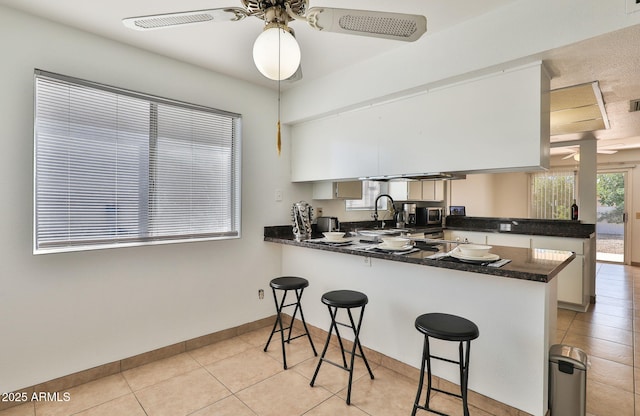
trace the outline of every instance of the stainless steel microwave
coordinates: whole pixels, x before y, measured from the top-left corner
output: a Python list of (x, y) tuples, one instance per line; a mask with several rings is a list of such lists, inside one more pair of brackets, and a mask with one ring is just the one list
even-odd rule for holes
[(418, 207), (416, 210), (416, 225), (437, 225), (442, 223), (442, 217), (443, 213), (442, 208)]
[(428, 225), (435, 224), (441, 224), (442, 222), (442, 218), (443, 212), (442, 208), (427, 208), (426, 211), (426, 222)]

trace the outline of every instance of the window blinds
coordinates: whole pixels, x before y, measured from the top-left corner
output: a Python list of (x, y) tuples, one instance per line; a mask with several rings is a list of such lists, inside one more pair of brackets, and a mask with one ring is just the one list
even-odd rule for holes
[(34, 169), (34, 253), (65, 251), (140, 244), (238, 237), (240, 229), (240, 115), (132, 92), (37, 70), (35, 76)]
[(577, 172), (573, 170), (556, 170), (532, 173), (531, 176), (531, 217), (542, 219), (570, 219), (570, 207), (576, 197), (575, 192), (577, 184)]

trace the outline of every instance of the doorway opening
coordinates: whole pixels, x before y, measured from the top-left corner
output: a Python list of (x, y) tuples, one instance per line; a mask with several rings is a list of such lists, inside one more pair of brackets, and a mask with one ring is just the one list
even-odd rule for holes
[(597, 212), (596, 235), (596, 260), (606, 262), (625, 263), (625, 235), (626, 215), (625, 208), (627, 173), (624, 171), (599, 171), (597, 174)]

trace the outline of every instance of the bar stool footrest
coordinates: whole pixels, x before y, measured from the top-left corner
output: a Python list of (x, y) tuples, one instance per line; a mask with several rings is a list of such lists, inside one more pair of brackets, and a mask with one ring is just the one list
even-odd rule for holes
[(428, 356), (431, 358), (438, 359), (438, 360), (450, 363), (459, 365), (461, 364), (460, 361), (456, 361), (451, 359), (446, 358), (433, 355)]
[(418, 405), (417, 407), (416, 405), (416, 409), (420, 409), (443, 416), (450, 416), (450, 415), (439, 411), (434, 409), (423, 406)]
[(461, 394), (459, 394), (443, 390), (438, 388), (432, 387), (431, 386), (431, 390), (435, 391), (455, 397), (461, 399), (463, 398)]

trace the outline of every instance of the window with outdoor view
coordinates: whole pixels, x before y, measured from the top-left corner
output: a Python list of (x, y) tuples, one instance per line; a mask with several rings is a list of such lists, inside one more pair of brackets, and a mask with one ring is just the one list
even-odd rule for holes
[[(375, 199), (382, 193), (386, 193), (388, 189), (387, 183), (376, 181), (365, 181), (362, 181), (363, 192), (362, 193), (362, 199), (356, 200), (345, 200), (345, 208), (347, 211), (354, 210), (375, 210)], [(378, 209), (387, 210), (387, 198), (383, 198), (378, 201)]]
[(552, 170), (544, 172), (531, 173), (531, 217), (541, 219), (571, 219), (571, 206), (576, 198), (577, 178), (577, 172), (574, 170)]
[(69, 251), (135, 245), (238, 237), (240, 232), (240, 137), (241, 117), (236, 114), (143, 94), (51, 73), (35, 70), (34, 160), (34, 253)]

